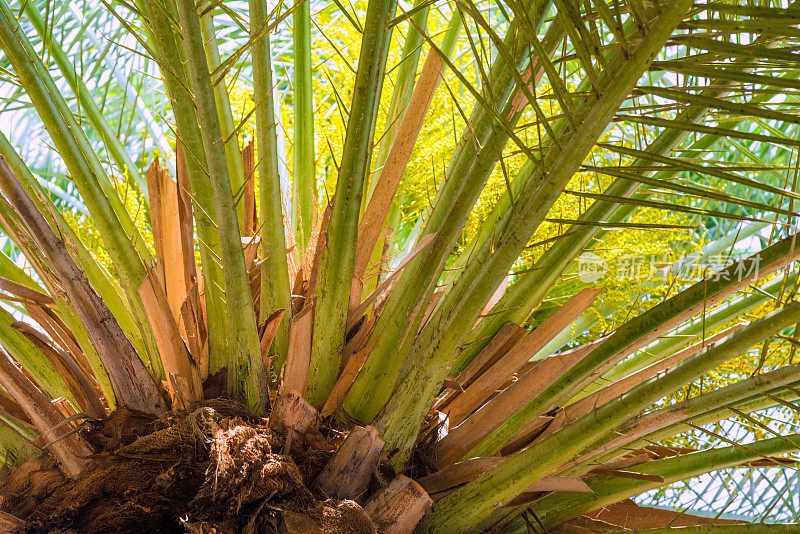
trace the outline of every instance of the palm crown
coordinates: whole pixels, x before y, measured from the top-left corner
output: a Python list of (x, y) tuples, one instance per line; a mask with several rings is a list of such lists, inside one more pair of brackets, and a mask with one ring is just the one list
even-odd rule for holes
[[(591, 511), (676, 480), (790, 453), (798, 448), (796, 435), (768, 437), (748, 444), (668, 455), (649, 446), (710, 423), (779, 405), (794, 407), (800, 372), (793, 362), (800, 305), (794, 301), (798, 248), (793, 231), (796, 194), (798, 11), (794, 4), (631, 0), (541, 1), (398, 5), (391, 0), (374, 0), (354, 6), (268, 5), (265, 0), (197, 4), (191, 0), (105, 2), (94, 11), (0, 1), (0, 35), (8, 110), (17, 101), (36, 114), (15, 110), (10, 139), (0, 135), (0, 226), (11, 244), (2, 260), (2, 297), (34, 327), (0, 309), (0, 445), (19, 463), (45, 444), (66, 477), (80, 479), (90, 447), (84, 435), (73, 431), (80, 415), (100, 419), (120, 406), (160, 417), (168, 410), (191, 411), (219, 393), (212, 384), (224, 380), (224, 393), (290, 433), (307, 435), (334, 427), (351, 433), (316, 479), (323, 495), (361, 499), (372, 521), (398, 531), (462, 532), (538, 522), (537, 528), (556, 528)], [(686, 275), (685, 265), (732, 250), (744, 240), (757, 244), (750, 256)], [(710, 388), (691, 385), (749, 357), (753, 375)], [(21, 124), (45, 128), (55, 161), (20, 145)], [(418, 489), (415, 506), (401, 507), (389, 498), (399, 483)], [(360, 467), (351, 488), (342, 490), (342, 457)], [(371, 475), (379, 464), (399, 475), (378, 490)], [(620, 279), (638, 279), (635, 292), (606, 274), (613, 259)], [(88, 57), (96, 77), (84, 78), (74, 59)], [(653, 245), (689, 260), (654, 260)], [(85, 33), (93, 45), (84, 53), (74, 32)], [(291, 55), (274, 51), (291, 38)], [(49, 180), (44, 170), (56, 168), (65, 175)]]

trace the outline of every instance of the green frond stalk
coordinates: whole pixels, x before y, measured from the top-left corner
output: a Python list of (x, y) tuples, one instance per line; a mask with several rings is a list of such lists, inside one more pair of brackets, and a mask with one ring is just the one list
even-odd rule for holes
[[(121, 67), (110, 59), (108, 54), (104, 53), (101, 59), (102, 65), (111, 72), (118, 88), (123, 90), (127, 102), (131, 102), (136, 110), (136, 114), (145, 123), (147, 130), (152, 137), (155, 145), (165, 159), (174, 152), (164, 132), (164, 127), (149, 109), (137, 90), (123, 71)], [(68, 6), (70, 12), (86, 29), (85, 36), (92, 45), (99, 50), (104, 48), (103, 43), (97, 33), (96, 29), (91, 27), (91, 23), (87, 21), (82, 10), (78, 9), (75, 2), (71, 2)], [(166, 161), (168, 167), (174, 172), (176, 167), (174, 161)], [(150, 38), (149, 28), (145, 26), (142, 31)], [(145, 202), (149, 202), (149, 195), (143, 195)]]
[(8, 256), (4, 253), (0, 251), (0, 272), (4, 278), (12, 281), (34, 290), (44, 293), (46, 292), (38, 283), (21, 268)]
[(122, 287), (128, 299), (147, 352), (151, 366), (156, 372), (160, 368), (157, 347), (138, 292), (139, 287), (146, 275), (145, 262), (152, 263), (152, 259), (143, 239), (102, 167), (101, 163), (45, 68), (22, 32), (11, 10), (4, 0), (0, 4), (0, 45), (14, 68), (17, 75), (43, 121), (70, 174), (105, 242), (106, 247), (119, 274)]
[[(266, 320), (272, 312), (282, 309), (287, 310), (270, 349), (270, 354), (277, 355), (271, 371), (277, 376), (286, 358), (289, 339), (289, 326), (291, 322), (290, 279), (289, 280), (284, 219), (281, 200), (282, 196), (278, 163), (278, 142), (275, 112), (275, 90), (272, 74), (271, 54), (269, 35), (265, 34), (253, 40), (252, 49), (257, 145), (259, 158), (256, 164), (259, 183), (259, 211), (261, 247), (260, 323)], [(249, 0), (251, 36), (255, 36), (268, 21), (267, 0)]]
[[(390, 105), (387, 115), (386, 129), (381, 138), (374, 168), (379, 171), (385, 163), (403, 117), (403, 112), (407, 107), (414, 89), (414, 82), (424, 41), (423, 36), (427, 28), (427, 22), (430, 6), (425, 0), (416, 0), (412, 8), (417, 10), (410, 17), (406, 36), (399, 64), (397, 76), (390, 101)], [(371, 180), (364, 201), (368, 201), (376, 183)], [(460, 12), (455, 10), (454, 18), (461, 22)], [(449, 51), (443, 51), (449, 57), (452, 53), (452, 45)], [(456, 38), (449, 40), (454, 43)]]
[[(426, 30), (428, 14), (430, 7), (425, 0), (416, 0), (412, 8), (418, 10), (411, 15), (394, 86), (387, 115), (385, 130), (381, 137), (374, 167), (375, 175), (380, 176), (406, 111), (415, 88), (414, 82), (418, 67), (420, 54), (423, 47), (423, 34)], [(352, 302), (373, 292), (379, 283), (379, 276), (371, 278), (363, 287), (361, 294), (351, 296)], [(380, 263), (385, 243), (384, 239), (379, 238), (370, 257), (370, 263), (376, 264)], [(366, 206), (371, 198), (378, 180), (368, 175), (367, 191), (362, 200), (362, 211)], [(364, 275), (360, 271), (359, 259), (357, 254), (355, 275), (360, 278)], [(414, 110), (416, 114), (422, 110)], [(387, 235), (384, 231), (381, 235)], [(460, 17), (456, 16), (460, 22)]]
[[(759, 386), (761, 382), (755, 381), (756, 386), (755, 393), (751, 395), (742, 395), (742, 400), (728, 402), (724, 407), (714, 408), (708, 408), (707, 411), (657, 430), (647, 433), (640, 433), (642, 437), (628, 441), (625, 448), (629, 445), (634, 447), (645, 446), (652, 443), (652, 439), (669, 439), (683, 432), (693, 431), (699, 426), (710, 424), (714, 424), (729, 418), (733, 415), (750, 414), (757, 411), (780, 406), (782, 402), (796, 403), (800, 397), (796, 392), (800, 382), (796, 380), (785, 386), (771, 389), (766, 392)], [(593, 457), (591, 462), (601, 461), (605, 458), (611, 456), (618, 457), (622, 454), (621, 449), (616, 449), (609, 453), (603, 447), (602, 451), (606, 454), (599, 454)], [(706, 404), (699, 401), (697, 405), (685, 405), (692, 408)], [(773, 380), (774, 374), (769, 376), (764, 376), (764, 380)], [(730, 391), (734, 393), (740, 393), (739, 389)], [(585, 465), (579, 466), (585, 469)], [(747, 381), (751, 384), (755, 383)]]
[[(363, 422), (371, 422), (389, 399), (404, 368), (412, 367), (406, 356), (412, 336), (406, 336), (407, 332), (415, 332), (427, 307), (440, 274), (465, 221), (465, 216), (474, 204), (508, 140), (508, 132), (520, 117), (520, 113), (510, 99), (515, 81), (512, 71), (518, 66), (508, 64), (502, 54), (492, 66), (489, 76), (492, 90), (484, 89), (487, 99), (477, 103), (471, 117), (469, 126), (461, 138), (448, 166), (444, 180), (438, 190), (434, 205), (421, 233), (422, 236), (433, 234), (435, 238), (423, 254), (411, 261), (402, 273), (394, 291), (387, 299), (372, 335), (375, 345), (369, 357), (350, 390), (343, 406), (348, 415)], [(527, 38), (516, 24), (512, 22), (505, 43), (516, 63), (525, 61), (527, 54)], [(551, 42), (555, 48), (558, 39), (553, 38)]]
[[(480, 455), (497, 453), (514, 436), (540, 414), (544, 413), (557, 403), (582, 390), (598, 371), (606, 370), (617, 363), (634, 349), (645, 345), (659, 334), (668, 331), (685, 317), (698, 313), (706, 307), (726, 297), (747, 283), (748, 278), (741, 279), (735, 272), (748, 260), (744, 260), (729, 267), (726, 271), (730, 279), (717, 281), (705, 279), (645, 312), (616, 329), (613, 334), (546, 388), (525, 406), (488, 435), (481, 443), (468, 453)], [(782, 265), (796, 254), (793, 236), (777, 243), (759, 253), (759, 260), (766, 266)]]
[(262, 413), (269, 408), (268, 383), (262, 360), (255, 312), (252, 306), (250, 287), (225, 153), (225, 149), (201, 32), (197, 9), (193, 0), (178, 0), (177, 5), (180, 22), (183, 33), (189, 81), (193, 92), (212, 192), (220, 241), (221, 259), (226, 286), (225, 294), (228, 319), (228, 356), (227, 363), (228, 391), (258, 413)]
[(320, 403), (328, 396), (336, 380), (341, 362), (351, 283), (353, 277), (358, 221), (368, 171), (376, 118), (388, 51), (386, 44), (391, 36), (391, 28), (388, 24), (395, 11), (395, 0), (370, 0), (367, 9), (366, 20), (349, 118), (326, 243), (322, 255), (317, 286), (315, 321), (307, 396), (312, 404)]
[[(43, 193), (31, 172), (11, 145), (6, 137), (0, 133), (0, 154), (4, 156), (7, 162), (52, 228), (65, 236), (69, 241), (75, 253), (76, 259), (92, 285), (109, 308), (127, 336), (132, 342), (140, 355), (148, 354), (145, 343), (141, 336), (141, 330), (126, 303), (121, 296), (121, 290), (97, 262), (47, 195)], [(73, 332), (93, 369), (101, 388), (109, 399), (113, 399), (113, 393), (109, 379), (94, 349), (89, 341), (83, 326), (69, 303), (58, 298), (58, 292), (49, 287), (50, 295), (54, 295), (61, 317)], [(37, 249), (18, 242), (26, 257), (33, 265), (38, 266), (37, 273), (42, 280), (48, 280), (50, 276), (43, 258), (37, 262), (36, 258), (40, 253)], [(146, 363), (154, 374), (159, 375), (163, 372), (160, 360), (147, 359)], [(12, 224), (16, 220), (9, 206), (2, 218), (4, 225)], [(19, 224), (14, 228), (5, 228), (6, 234), (21, 236), (25, 232)], [(17, 269), (3, 268), (0, 272), (8, 279)], [(22, 277), (25, 273), (20, 271), (18, 276)], [(38, 286), (33, 289), (41, 290)]]
[[(482, 321), (470, 335), (461, 354), (453, 367), (453, 372), (458, 372), (470, 362), (485, 345), (486, 339), (506, 322), (524, 323), (569, 265), (590, 243), (595, 242), (605, 233), (601, 226), (577, 224), (565, 231), (564, 236), (551, 246), (537, 262), (537, 268), (522, 276), (504, 295), (494, 308), (496, 310)], [(581, 222), (603, 222), (615, 223), (627, 220), (637, 207), (633, 205), (624, 205), (611, 201), (597, 200), (580, 217)], [(510, 198), (505, 194), (482, 225), (475, 239), (463, 253), (456, 267), (463, 267), (474, 255), (481, 243), (486, 243), (495, 232), (500, 218), (511, 206)], [(689, 131), (665, 128), (652, 143), (647, 146), (646, 152), (659, 156), (668, 156), (688, 135)], [(606, 195), (620, 197), (650, 198), (651, 192), (635, 193), (639, 184), (630, 180), (617, 179), (603, 191)], [(711, 109), (707, 105), (693, 105), (682, 111), (672, 122), (684, 122), (688, 124), (699, 122)], [(714, 133), (707, 133), (681, 153), (681, 157), (691, 157), (699, 151), (708, 149), (724, 136)], [(522, 178), (530, 176), (536, 172), (536, 163), (529, 160), (512, 182), (512, 193), (516, 195)], [(666, 181), (677, 173), (678, 169), (666, 168), (658, 171), (634, 171), (642, 176)], [(720, 82), (712, 89), (706, 89), (699, 94), (711, 97), (721, 97), (734, 86)], [(770, 98), (770, 94), (757, 94), (752, 99), (752, 103), (763, 103)], [(644, 158), (638, 158), (628, 168), (635, 169), (648, 163)], [(737, 67), (745, 68), (753, 58), (744, 58)], [(451, 278), (455, 278), (461, 270), (455, 269)], [(743, 121), (746, 117), (740, 117), (734, 120)]]
[[(606, 373), (571, 400), (577, 400), (605, 386), (611, 381), (634, 372), (679, 350), (709, 331), (721, 327), (771, 299), (771, 291), (778, 292), (785, 281), (781, 279), (767, 283), (757, 292), (739, 297), (702, 315), (702, 316), (680, 326), (672, 333), (657, 340), (640, 352), (614, 366)], [(755, 234), (769, 225), (766, 221), (750, 224), (737, 233), (731, 233), (708, 244), (699, 251), (675, 264), (672, 270), (677, 270), (701, 258), (709, 257), (727, 250), (734, 244)], [(532, 359), (539, 359), (553, 353), (566, 344), (571, 336), (571, 331), (564, 331)], [(576, 332), (584, 332), (597, 323), (597, 315), (589, 313), (580, 317), (573, 325)], [(611, 315), (613, 307), (602, 305), (595, 310), (602, 316)], [(785, 279), (787, 283), (793, 284), (797, 279), (797, 273), (790, 273)]]
[(152, 37), (152, 48), (162, 73), (175, 118), (177, 138), (183, 151), (191, 193), (195, 223), (201, 261), (208, 327), (210, 372), (215, 373), (227, 365), (228, 351), (228, 321), (226, 309), (225, 278), (221, 261), (220, 235), (217, 228), (215, 201), (208, 175), (206, 157), (195, 107), (184, 60), (180, 30), (177, 26), (177, 14), (173, 0), (140, 0), (140, 10), (148, 16), (144, 21)]
[(41, 388), (53, 398), (64, 397), (75, 403), (74, 397), (70, 392), (50, 361), (45, 356), (26, 336), (11, 327), (16, 320), (11, 314), (4, 309), (0, 308), (0, 344), (16, 361), (26, 369)]
[(5, 459), (9, 467), (20, 465), (29, 459), (37, 456), (42, 452), (30, 442), (30, 441), (4, 421), (0, 420), (0, 453)]
[[(499, 466), (442, 499), (426, 523), (429, 528), (453, 531), (469, 526), (489, 516), (496, 502), (504, 503), (544, 476), (555, 465), (561, 465), (612, 428), (665, 395), (681, 387), (706, 371), (735, 356), (800, 320), (800, 302), (793, 302), (740, 330), (716, 345), (684, 361), (667, 371), (663, 375), (640, 384), (628, 392), (603, 405), (584, 417), (528, 447)], [(783, 447), (787, 447), (787, 442), (782, 440)]]
[(376, 164), (376, 178), (370, 180), (368, 197), (365, 201), (359, 232), (355, 268), (355, 278), (351, 296), (351, 304), (374, 291), (379, 282), (380, 277), (363, 278), (369, 265), (380, 265), (383, 261), (383, 252), (391, 247), (387, 241), (396, 231), (400, 216), (398, 203), (394, 201), (397, 189), (410, 159), (434, 96), (442, 78), (443, 58), (451, 59), (458, 36), (462, 28), (461, 10), (455, 9), (438, 50), (430, 49), (417, 81), (413, 84), (419, 57), (418, 49), (422, 46), (423, 35), (418, 31), (427, 21), (427, 6), (412, 17), (399, 69), (398, 78), (392, 97), (387, 127), (382, 137)]
[[(94, 348), (90, 342), (83, 326), (74, 309), (68, 301), (59, 297), (61, 291), (59, 287), (53, 285), (52, 277), (45, 258), (32, 238), (28, 234), (21, 220), (17, 217), (12, 208), (3, 198), (0, 202), (0, 227), (7, 235), (12, 236), (16, 243), (32, 266), (37, 275), (49, 286), (47, 292), (37, 285), (33, 289), (41, 292), (57, 295), (54, 300), (59, 317), (72, 331), (96, 377), (101, 388), (112, 407), (115, 403), (113, 391), (110, 380)], [(18, 269), (15, 265), (3, 265), (2, 275), (10, 279), (19, 278), (15, 273)], [(23, 360), (14, 349), (5, 347), (19, 362)], [(44, 356), (38, 350), (34, 357), (40, 358)], [(12, 320), (8, 324), (15, 320), (10, 316), (6, 316)], [(77, 245), (76, 250), (80, 251), (81, 247)]]
[[(136, 257), (148, 258), (148, 252), (144, 241), (136, 228), (84, 133), (76, 121), (44, 65), (25, 36), (7, 3), (3, 1), (0, 5), (0, 45), (40, 116), (84, 201), (98, 223), (109, 230), (102, 233), (108, 240), (109, 253), (118, 261), (121, 272), (128, 275), (135, 273), (135, 265), (143, 262)], [(138, 288), (136, 276), (128, 276), (132, 287)], [(124, 265), (123, 258), (132, 266)]]
[[(741, 297), (718, 307), (689, 323), (682, 325), (675, 331), (674, 335), (666, 336), (656, 341), (640, 353), (616, 365), (607, 373), (603, 375), (603, 381), (612, 381), (637, 371), (647, 365), (680, 350), (695, 340), (703, 336), (705, 332), (712, 331), (743, 316), (758, 306), (772, 299), (771, 295), (777, 295), (784, 284), (794, 284), (797, 280), (800, 273), (795, 271), (790, 273), (786, 278), (779, 278), (762, 286), (759, 291)], [(582, 393), (587, 395), (598, 388), (594, 385)]]
[[(225, 146), (225, 155), (230, 177), (231, 188), (236, 199), (240, 199), (245, 183), (244, 169), (235, 125), (228, 92), (224, 78), (212, 81), (215, 103), (217, 108), (220, 126)], [(212, 10), (201, 18), (201, 28), (209, 71), (214, 72), (221, 63), (214, 23), (214, 15)], [(236, 209), (240, 228), (245, 228), (245, 211), (244, 202), (240, 200), (236, 205)]]
[[(797, 397), (797, 393), (790, 390), (800, 379), (800, 365), (789, 365), (770, 372), (754, 376), (652, 412), (637, 415), (616, 428), (618, 432), (611, 433), (593, 445), (592, 452), (582, 455), (576, 467), (567, 472), (584, 474), (590, 466), (601, 464), (612, 457), (617, 457), (626, 450), (671, 437), (688, 429), (687, 423), (697, 426), (715, 423), (731, 415), (731, 408), (747, 413), (780, 404), (774, 399), (779, 398), (794, 401)], [(653, 430), (652, 422), (658, 420), (660, 429)]]
[(293, 96), (294, 115), (293, 144), (293, 211), (290, 218), (294, 225), (294, 238), (300, 262), (311, 237), (316, 209), (317, 194), (314, 128), (312, 47), (311, 0), (302, 0), (295, 5), (293, 13), (293, 43), (294, 47)]
[[(590, 151), (657, 52), (662, 47), (690, 6), (684, 0), (653, 19), (652, 29), (646, 34), (637, 48), (628, 54), (619, 53), (608, 60), (613, 72), (604, 73), (602, 93), (596, 101), (589, 101), (582, 112), (582, 123), (573, 134), (567, 133), (560, 142), (562, 148), (543, 161), (541, 169), (548, 169), (538, 180), (530, 180), (522, 190), (514, 207), (504, 216), (497, 239), (486, 242), (459, 277), (453, 288), (446, 296), (442, 305), (422, 331), (411, 351), (422, 355), (407, 377), (401, 382), (377, 424), (390, 449), (403, 447), (398, 462), (405, 462), (404, 456), (410, 452), (404, 445), (410, 437), (415, 435), (436, 392), (429, 384), (437, 383), (447, 375), (458, 346), (470, 331), (485, 303), (503, 279), (571, 178)], [(566, 130), (566, 119), (561, 126)]]
[[(789, 435), (760, 440), (746, 445), (735, 445), (728, 447), (717, 448), (656, 461), (635, 468), (636, 472), (664, 477), (665, 484), (681, 480), (712, 471), (736, 466), (749, 462), (792, 452), (800, 446), (800, 434)], [(663, 483), (644, 483), (640, 480), (623, 479), (606, 476), (600, 476), (589, 479), (588, 483), (594, 494), (563, 493), (550, 495), (533, 505), (533, 510), (547, 528), (560, 524), (581, 514), (625, 499), (662, 485)], [(670, 531), (681, 531), (674, 528)]]
[(31, 236), (47, 260), (62, 291), (68, 298), (85, 328), (90, 341), (95, 348), (110, 378), (116, 401), (121, 405), (147, 413), (159, 415), (165, 412), (164, 401), (152, 375), (148, 373), (139, 356), (106, 305), (100, 298), (68, 250), (66, 244), (48, 223), (15, 175), (4, 158), (0, 157), (0, 188), (29, 231)]
[[(108, 122), (94, 100), (92, 93), (88, 90), (79, 77), (72, 63), (56, 40), (49, 39), (46, 46), (47, 51), (55, 61), (60, 71), (65, 78), (79, 102), (82, 110), (87, 116), (91, 124), (99, 134), (106, 148), (116, 164), (122, 176), (140, 192), (146, 192), (146, 183), (140, 174), (138, 168), (118, 138), (117, 134)], [(25, 13), (44, 42), (47, 38), (48, 29), (34, 2), (24, 2)], [(148, 195), (142, 195), (144, 202), (148, 202)]]

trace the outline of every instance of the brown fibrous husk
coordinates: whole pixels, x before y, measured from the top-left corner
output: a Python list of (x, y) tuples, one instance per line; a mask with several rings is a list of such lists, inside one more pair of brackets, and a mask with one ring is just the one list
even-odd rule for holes
[(343, 438), (338, 432), (294, 434), (286, 451), (287, 434), (232, 401), (208, 401), (188, 413), (172, 413), (160, 419), (122, 408), (105, 420), (92, 423), (83, 435), (96, 451), (78, 478), (66, 481), (54, 462), (46, 456), (32, 460), (17, 469), (0, 490), (0, 509), (25, 521), (25, 533), (186, 533), (333, 533), (374, 534), (375, 528), (361, 507), (353, 501), (334, 501), (315, 494), (306, 486), (322, 469)]

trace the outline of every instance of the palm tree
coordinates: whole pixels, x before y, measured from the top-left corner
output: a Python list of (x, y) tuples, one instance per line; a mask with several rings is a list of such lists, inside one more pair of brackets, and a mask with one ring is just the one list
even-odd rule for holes
[[(13, 245), (13, 258), (1, 254), (3, 298), (10, 307), (0, 309), (0, 445), (14, 471), (3, 496), (0, 528), (76, 529), (91, 532), (144, 528), (202, 529), (201, 520), (232, 531), (269, 523), (279, 531), (339, 531), (346, 524), (366, 532), (579, 531), (606, 528), (586, 514), (666, 484), (733, 466), (784, 465), (800, 445), (800, 435), (780, 435), (703, 450), (659, 446), (688, 430), (776, 406), (796, 409), (800, 369), (793, 361), (800, 314), (793, 263), (800, 254), (794, 230), (796, 192), (798, 7), (778, 1), (704, 2), (686, 0), (542, 1), (398, 5), (390, 0), (330, 6), (360, 39), (358, 57), (349, 62), (336, 36), (327, 40), (353, 71), (350, 86), (325, 85), (313, 51), (314, 6), (167, 0), (108, 1), (93, 10), (0, 0), (0, 37), (4, 77), (13, 87), (5, 102), (30, 104), (66, 171), (54, 193), (6, 137), (0, 135), (0, 226)], [(637, 282), (634, 304), (602, 298), (603, 248), (617, 228), (634, 233), (639, 251), (652, 230), (688, 231), (692, 261), (718, 255), (746, 239), (758, 245), (752, 254), (687, 277), (684, 262), (660, 264), (661, 278)], [(449, 163), (413, 233), (402, 219), (402, 190), (424, 129), (435, 101), (450, 100), (459, 137), (440, 151)], [(108, 45), (94, 46), (97, 79), (83, 80), (65, 45), (107, 30)], [(292, 82), (276, 77), (272, 39), (285, 39), (288, 16), (292, 16)], [(340, 115), (344, 140), (335, 151), (314, 135), (321, 115)], [(757, 355), (751, 375), (703, 386), (724, 365)], [(148, 63), (141, 72), (121, 72), (106, 56), (131, 52)], [(253, 99), (245, 117), (235, 116), (230, 89), (244, 82)], [(168, 103), (141, 88), (156, 71)], [(638, 276), (644, 255), (627, 256), (616, 265)], [(140, 124), (148, 139), (121, 134), (125, 116)], [(291, 145), (283, 147), (281, 103), (291, 115)], [(642, 222), (642, 208), (683, 222)], [(606, 332), (595, 325), (621, 309), (624, 317)], [(323, 91), (334, 107), (314, 110), (314, 91)], [(240, 147), (240, 133), (254, 123), (255, 143)], [(78, 205), (87, 211), (80, 223), (59, 208)], [(32, 473), (49, 473), (47, 492), (33, 482)], [(212, 400), (220, 394), (243, 404), (248, 411)], [(579, 202), (575, 216), (561, 216), (568, 199)], [(719, 532), (752, 530), (750, 525), (718, 526)], [(72, 21), (59, 33), (59, 15), (68, 12)], [(284, 155), (292, 153), (290, 192)], [(770, 529), (795, 533), (800, 526), (777, 525)], [(110, 104), (102, 91), (117, 80)]]

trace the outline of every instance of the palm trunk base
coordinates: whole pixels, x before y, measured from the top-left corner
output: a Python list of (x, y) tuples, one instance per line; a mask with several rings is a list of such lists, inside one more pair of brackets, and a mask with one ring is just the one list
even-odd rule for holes
[(305, 484), (317, 478), (344, 440), (347, 433), (328, 428), (301, 433), (293, 429), (271, 428), (268, 419), (259, 418), (237, 403), (225, 400), (207, 401), (189, 413), (171, 413), (159, 418), (122, 408), (103, 421), (92, 422), (82, 434), (95, 450), (91, 460), (75, 479), (67, 480), (48, 456), (31, 460), (16, 469), (0, 488), (0, 532), (79, 532), (84, 534), (161, 532), (238, 534), (242, 532), (329, 533), (373, 534), (378, 531), (367, 513), (355, 501), (330, 499), (322, 492), (309, 489)]

